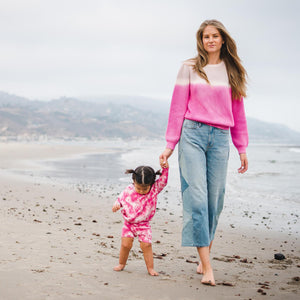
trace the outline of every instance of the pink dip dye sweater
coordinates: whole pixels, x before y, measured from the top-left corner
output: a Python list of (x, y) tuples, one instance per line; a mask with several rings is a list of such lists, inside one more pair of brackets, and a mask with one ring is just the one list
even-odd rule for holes
[(170, 110), (168, 125), (166, 134), (167, 148), (174, 149), (180, 138), (182, 126), (184, 119), (188, 119), (200, 122), (226, 130), (230, 129), (232, 140), (239, 153), (246, 153), (246, 148), (248, 145), (248, 133), (245, 113), (243, 99), (240, 100), (232, 99), (231, 92), (231, 88), (229, 84), (225, 63), (222, 61), (220, 64), (206, 65), (204, 69), (210, 83), (210, 85), (193, 70), (193, 66), (191, 62), (185, 61), (181, 67), (178, 74), (176, 83), (173, 94)]

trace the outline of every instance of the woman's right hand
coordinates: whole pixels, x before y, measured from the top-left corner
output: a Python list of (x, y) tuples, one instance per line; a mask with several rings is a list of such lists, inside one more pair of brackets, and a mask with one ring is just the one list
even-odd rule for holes
[(165, 166), (167, 165), (167, 161), (170, 156), (172, 155), (173, 151), (172, 149), (166, 148), (163, 153), (159, 156), (160, 164), (161, 166)]

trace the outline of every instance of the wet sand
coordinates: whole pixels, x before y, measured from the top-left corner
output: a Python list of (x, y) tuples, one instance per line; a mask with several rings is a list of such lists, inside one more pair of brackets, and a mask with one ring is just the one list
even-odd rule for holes
[[(142, 254), (136, 240), (124, 272), (112, 271), (118, 260), (122, 222), (121, 213), (111, 213), (111, 207), (119, 193), (124, 188), (124, 183), (103, 185), (96, 190), (83, 187), (78, 188), (54, 182), (44, 182), (33, 176), (24, 176), (13, 174), (12, 170), (39, 168), (34, 160), (52, 158), (62, 158), (83, 153), (95, 153), (107, 150), (96, 147), (28, 144), (0, 144), (0, 203), (1, 222), (0, 227), (0, 294), (2, 299), (117, 299), (121, 297), (131, 299), (299, 299), (300, 253), (299, 235), (286, 231), (280, 232), (271, 228), (266, 229), (266, 222), (276, 222), (277, 215), (260, 212), (269, 216), (254, 227), (246, 225), (249, 215), (232, 218), (232, 211), (225, 207), (217, 232), (211, 255), (217, 287), (200, 285), (201, 275), (195, 274), (198, 260), (195, 249), (180, 247), (181, 223), (181, 216), (165, 204), (174, 200), (174, 193), (168, 186), (159, 197), (160, 206), (152, 222), (153, 234), (153, 250), (155, 254), (155, 268), (159, 273), (159, 277), (152, 277), (147, 274)], [(282, 253), (287, 257), (283, 260), (274, 260), (274, 253)]]

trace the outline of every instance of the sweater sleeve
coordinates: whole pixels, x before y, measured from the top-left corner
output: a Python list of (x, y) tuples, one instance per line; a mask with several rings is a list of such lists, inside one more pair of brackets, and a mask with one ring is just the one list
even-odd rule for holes
[(232, 109), (234, 121), (234, 126), (230, 128), (232, 140), (240, 155), (242, 153), (246, 153), (246, 149), (248, 145), (248, 133), (247, 124), (244, 106), (244, 101), (242, 98), (239, 102), (239, 100), (233, 99), (232, 104)]
[(159, 178), (158, 181), (157, 179), (153, 185), (152, 189), (156, 194), (160, 193), (167, 184), (168, 180), (168, 172), (169, 168), (163, 168), (162, 173)]
[(166, 134), (167, 148), (174, 149), (180, 138), (182, 126), (187, 108), (189, 96), (190, 78), (189, 69), (189, 65), (183, 64), (179, 70), (176, 82), (173, 93), (170, 109), (167, 129)]

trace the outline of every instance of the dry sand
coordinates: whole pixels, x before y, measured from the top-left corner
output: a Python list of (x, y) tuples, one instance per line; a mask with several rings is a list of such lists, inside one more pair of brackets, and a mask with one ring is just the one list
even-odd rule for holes
[[(113, 267), (117, 264), (122, 223), (121, 213), (112, 214), (111, 209), (112, 205), (124, 185), (120, 184), (103, 186), (100, 191), (78, 189), (57, 183), (45, 183), (34, 177), (14, 175), (11, 170), (31, 168), (36, 166), (35, 159), (58, 158), (83, 153), (104, 151), (98, 147), (76, 146), (7, 144), (3, 143), (0, 147), (0, 220), (0, 299), (166, 299), (299, 299), (300, 253), (299, 236), (282, 232), (266, 231), (263, 224), (255, 230), (235, 224), (221, 221), (217, 231), (212, 253), (212, 262), (215, 272), (217, 287), (200, 285), (201, 275), (196, 274), (196, 264), (198, 260), (195, 249), (180, 247), (181, 217), (165, 208), (158, 209), (152, 223), (155, 258), (155, 269), (161, 274), (157, 277), (152, 277), (147, 274), (141, 253), (136, 240), (125, 270), (121, 272), (114, 272)], [(277, 251), (282, 253), (287, 257), (284, 261), (273, 260), (274, 255)], [(160, 197), (161, 201), (172, 200), (167, 188)], [(224, 211), (223, 220), (230, 218)]]

